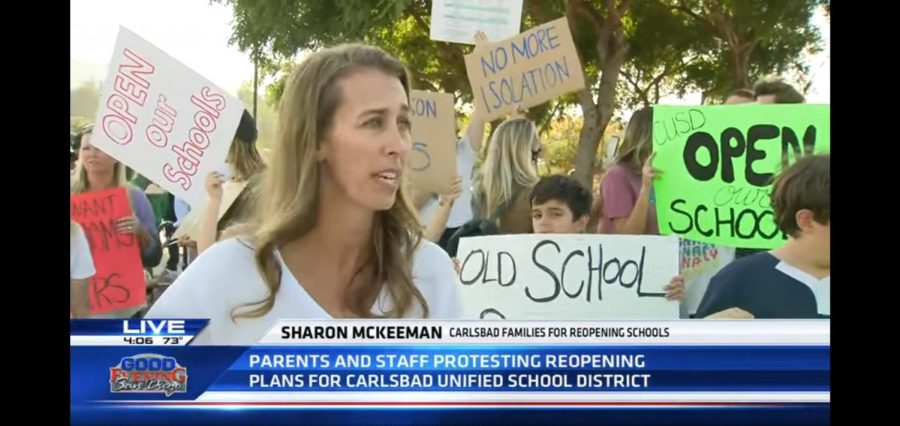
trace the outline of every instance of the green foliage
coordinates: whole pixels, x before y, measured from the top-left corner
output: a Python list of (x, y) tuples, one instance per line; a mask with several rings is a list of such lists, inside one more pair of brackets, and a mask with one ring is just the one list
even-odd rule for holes
[[(664, 96), (700, 91), (707, 102), (723, 98), (728, 92), (770, 74), (806, 74), (803, 52), (813, 53), (822, 48), (819, 33), (809, 22), (814, 10), (822, 4), (830, 8), (830, 0), (525, 0), (521, 30), (567, 15), (583, 66), (592, 101), (601, 113), (591, 125), (599, 128), (613, 116), (605, 105), (628, 109), (655, 103)], [(345, 42), (362, 41), (382, 47), (404, 61), (411, 72), (415, 88), (453, 93), (461, 102), (471, 102), (472, 95), (462, 56), (473, 50), (471, 46), (429, 40), (430, 0), (211, 0), (232, 7), (235, 19), (232, 43), (259, 59), (264, 75), (275, 75), (275, 82), (265, 90), (268, 103), (276, 106), (283, 92), (284, 80), (297, 54)], [(557, 121), (567, 118), (566, 143), (554, 142), (561, 155), (573, 155), (579, 143), (591, 144), (604, 135), (604, 128), (587, 136), (571, 133), (571, 126), (581, 122), (567, 117), (579, 102), (574, 92), (532, 109), (529, 113), (544, 133), (557, 128)], [(602, 70), (619, 53), (625, 54), (618, 78), (610, 76), (606, 85), (601, 84)], [(565, 167), (562, 161), (548, 157), (549, 167)]]

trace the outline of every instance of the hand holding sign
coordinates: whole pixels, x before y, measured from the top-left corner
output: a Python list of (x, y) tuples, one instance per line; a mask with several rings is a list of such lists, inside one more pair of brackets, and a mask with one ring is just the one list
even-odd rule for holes
[(666, 300), (683, 300), (685, 293), (685, 284), (682, 274), (677, 276), (673, 277), (669, 284), (662, 288), (666, 291)]
[(449, 192), (440, 195), (439, 200), (439, 206), (452, 206), (455, 200), (461, 195), (462, 189), (462, 181), (461, 177), (457, 175), (454, 179), (451, 187)]
[(218, 171), (213, 171), (207, 175), (205, 182), (205, 186), (207, 194), (211, 200), (218, 201), (222, 200), (223, 192), (222, 184), (224, 180), (222, 175)]
[(125, 233), (138, 234), (141, 229), (140, 227), (141, 225), (138, 219), (133, 215), (124, 217), (117, 219), (116, 223), (117, 227), (117, 231), (121, 233)]
[(662, 172), (659, 170), (653, 167), (653, 160), (655, 156), (656, 152), (652, 152), (644, 163), (642, 170), (642, 189), (648, 191), (652, 188), (653, 180), (658, 178), (662, 176)]
[(481, 47), (484, 47), (484, 44), (488, 42), (488, 39), (487, 34), (480, 30), (476, 32), (474, 38), (476, 47), (475, 48), (477, 49)]
[(516, 109), (515, 112), (510, 115), (511, 120), (512, 119), (517, 118), (527, 118), (528, 109), (524, 107), (521, 105), (516, 105)]

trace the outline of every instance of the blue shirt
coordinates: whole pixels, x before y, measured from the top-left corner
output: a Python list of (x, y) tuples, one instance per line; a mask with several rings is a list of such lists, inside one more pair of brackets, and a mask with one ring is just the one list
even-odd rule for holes
[(755, 318), (774, 319), (798, 319), (826, 318), (830, 316), (820, 315), (815, 293), (813, 289), (815, 285), (830, 285), (830, 277), (823, 280), (817, 280), (780, 260), (768, 252), (761, 252), (735, 261), (724, 268), (713, 277), (697, 310), (696, 318), (701, 318), (730, 308), (736, 307), (753, 314)]

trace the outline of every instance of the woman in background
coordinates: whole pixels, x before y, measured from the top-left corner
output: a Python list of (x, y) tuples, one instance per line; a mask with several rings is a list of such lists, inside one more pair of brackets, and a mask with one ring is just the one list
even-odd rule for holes
[[(133, 213), (132, 215), (118, 219), (116, 231), (120, 233), (129, 233), (134, 235), (138, 242), (142, 263), (145, 268), (152, 268), (158, 265), (162, 256), (162, 250), (155, 224), (155, 217), (147, 197), (141, 190), (126, 183), (124, 165), (91, 144), (91, 135), (92, 129), (88, 128), (80, 134), (80, 155), (71, 189), (72, 195), (121, 187), (126, 188)], [(142, 307), (139, 306), (105, 314), (104, 317), (119, 318), (128, 318)]]
[[(261, 172), (265, 169), (265, 165), (256, 147), (257, 131), (255, 120), (248, 112), (244, 110), (238, 129), (227, 154), (226, 161), (229, 171), (228, 175), (218, 172), (213, 172), (208, 175), (205, 184), (207, 198), (200, 230), (197, 236), (197, 251), (199, 255), (217, 241), (222, 231), (232, 224), (242, 222), (249, 217), (256, 203), (255, 195), (258, 189)], [(223, 194), (222, 184), (228, 180), (235, 182), (247, 182), (247, 185), (222, 218), (219, 220)]]
[(659, 232), (652, 188), (653, 179), (660, 173), (652, 167), (653, 154), (652, 149), (652, 108), (644, 108), (633, 113), (628, 123), (623, 140), (617, 154), (615, 164), (607, 171), (602, 180), (600, 191), (600, 209), (602, 215), (598, 232), (612, 234), (658, 235)]
[(475, 174), (473, 201), (475, 216), (481, 219), (496, 220), (500, 234), (532, 233), (530, 196), (532, 189), (539, 179), (537, 168), (537, 162), (542, 151), (542, 145), (536, 128), (533, 122), (523, 117), (515, 117), (505, 121), (498, 126), (491, 137), (486, 157), (480, 168)]

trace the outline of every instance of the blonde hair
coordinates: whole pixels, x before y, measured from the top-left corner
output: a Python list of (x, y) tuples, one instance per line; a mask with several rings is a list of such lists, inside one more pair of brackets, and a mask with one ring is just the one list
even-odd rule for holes
[(652, 109), (648, 107), (634, 112), (631, 117), (626, 128), (623, 139), (620, 144), (616, 157), (616, 164), (620, 164), (628, 168), (637, 173), (641, 173), (644, 163), (650, 155), (652, 151)]
[(482, 216), (490, 218), (500, 209), (511, 204), (517, 192), (524, 188), (531, 188), (539, 179), (536, 168), (532, 161), (532, 146), (540, 142), (536, 127), (530, 120), (523, 118), (513, 118), (505, 121), (498, 126), (491, 137), (485, 159), (474, 178), (474, 195)]
[(261, 171), (266, 167), (260, 155), (255, 144), (244, 141), (238, 138), (234, 138), (226, 157), (226, 163), (230, 165), (234, 175), (234, 179), (238, 181), (245, 181), (255, 174)]
[[(85, 171), (83, 161), (79, 156), (79, 160), (77, 161), (73, 179), (70, 186), (70, 194), (79, 194), (87, 192), (91, 190), (86, 169)], [(114, 160), (113, 171), (113, 186), (126, 186), (125, 167), (121, 162)], [(91, 134), (90, 129), (80, 136), (82, 138), (87, 135)]]
[[(256, 263), (269, 292), (263, 300), (239, 306), (232, 311), (232, 319), (264, 316), (272, 309), (283, 272), (274, 254), (278, 247), (307, 234), (316, 226), (320, 199), (319, 188), (322, 170), (315, 154), (331, 126), (336, 110), (345, 98), (338, 82), (361, 69), (375, 69), (399, 79), (408, 95), (409, 87), (407, 71), (399, 61), (380, 49), (360, 44), (347, 44), (314, 53), (305, 59), (290, 75), (280, 106), (279, 127), (269, 166), (266, 171), (254, 218), (248, 223), (228, 233), (242, 235), (254, 245)], [(393, 305), (382, 317), (402, 317), (411, 310), (415, 299), (423, 309), (423, 318), (428, 316), (428, 305), (412, 280), (412, 258), (422, 238), (417, 215), (408, 201), (408, 195), (401, 189), (394, 204), (389, 210), (376, 212), (371, 245), (373, 256), (369, 261), (374, 264), (375, 282), (347, 295), (346, 306), (359, 317), (374, 317), (369, 304), (385, 285)]]
[(75, 238), (76, 238), (79, 225), (73, 220), (70, 217), (70, 238), (73, 242)]

